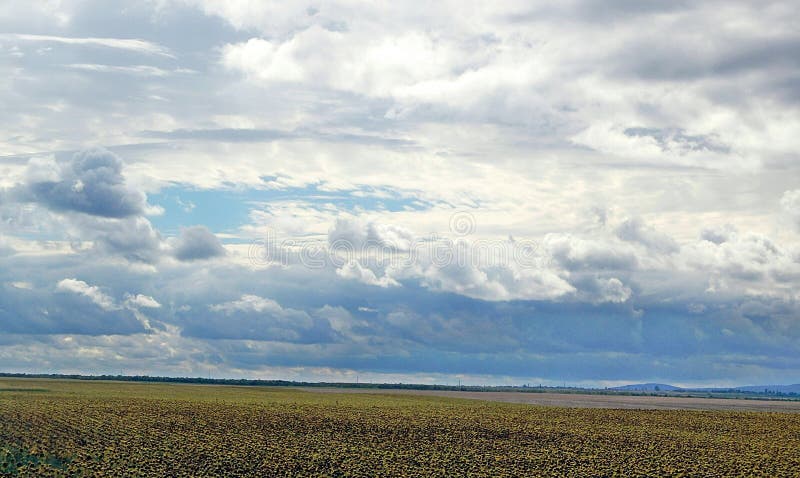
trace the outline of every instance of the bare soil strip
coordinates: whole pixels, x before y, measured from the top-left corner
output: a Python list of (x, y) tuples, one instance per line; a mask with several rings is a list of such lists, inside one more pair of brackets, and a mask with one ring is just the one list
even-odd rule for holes
[(777, 400), (729, 399), (715, 398), (605, 395), (550, 393), (504, 392), (485, 392), (422, 390), (394, 389), (351, 389), (329, 388), (304, 388), (304, 390), (321, 393), (336, 393), (401, 394), (435, 396), (548, 406), (576, 408), (640, 409), (669, 410), (721, 410), (800, 413), (800, 401)]

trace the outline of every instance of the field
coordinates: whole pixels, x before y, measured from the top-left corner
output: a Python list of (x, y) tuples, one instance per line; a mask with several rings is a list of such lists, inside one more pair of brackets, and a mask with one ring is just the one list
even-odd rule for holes
[(800, 400), (774, 399), (731, 398), (727, 399), (673, 396), (625, 395), (613, 394), (550, 393), (544, 392), (483, 392), (436, 390), (390, 390), (323, 388), (305, 388), (306, 390), (319, 393), (379, 393), (446, 397), (484, 400), (500, 402), (563, 407), (659, 410), (712, 410), (781, 412), (800, 413)]
[(800, 472), (800, 414), (744, 411), (650, 410), (548, 407), (404, 393), (330, 393), (281, 388), (16, 379), (1, 379), (0, 384), (0, 473), (6, 476), (510, 476), (797, 476)]

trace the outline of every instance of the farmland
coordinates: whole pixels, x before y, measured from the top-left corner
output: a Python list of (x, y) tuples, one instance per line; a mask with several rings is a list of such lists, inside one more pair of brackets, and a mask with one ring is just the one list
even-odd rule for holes
[(0, 472), (5, 476), (552, 476), (622, 475), (629, 476), (733, 476), (737, 475), (796, 476), (800, 470), (800, 413), (701, 410), (650, 410), (548, 407), (405, 393), (327, 393), (286, 388), (18, 379), (0, 379)]
[(445, 390), (381, 390), (359, 389), (315, 388), (307, 390), (319, 393), (367, 393), (371, 394), (382, 393), (397, 395), (436, 396), (534, 405), (582, 408), (645, 409), (654, 410), (705, 410), (781, 412), (800, 413), (800, 400), (783, 400), (702, 398), (689, 396), (678, 396), (626, 395), (594, 393), (560, 393), (486, 392), (457, 391)]

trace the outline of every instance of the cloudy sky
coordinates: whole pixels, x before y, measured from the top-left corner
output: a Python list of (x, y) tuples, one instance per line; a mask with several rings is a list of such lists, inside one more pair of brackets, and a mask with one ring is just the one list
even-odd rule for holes
[(374, 2), (308, 2), (157, 0), (136, 2), (74, 1), (0, 2), (0, 368), (4, 371), (107, 373), (377, 381), (609, 385), (640, 380), (692, 384), (794, 383), (800, 380), (800, 11), (797, 1), (756, 1)]

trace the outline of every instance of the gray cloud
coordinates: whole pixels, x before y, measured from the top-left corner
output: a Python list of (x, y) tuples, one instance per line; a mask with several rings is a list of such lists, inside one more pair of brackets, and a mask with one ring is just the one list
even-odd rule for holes
[(122, 256), (130, 261), (137, 262), (151, 263), (155, 262), (161, 257), (163, 248), (161, 235), (145, 217), (134, 217), (120, 220), (92, 220), (80, 222), (86, 234), (94, 239), (98, 250), (107, 254)]
[(736, 228), (727, 223), (726, 225), (716, 228), (704, 228), (701, 232), (700, 238), (718, 245), (731, 240), (736, 233)]
[(679, 251), (679, 247), (675, 240), (665, 234), (660, 232), (644, 223), (643, 219), (635, 218), (627, 219), (617, 226), (615, 233), (622, 240), (641, 244), (648, 248), (660, 253), (669, 254)]
[(144, 131), (139, 134), (145, 137), (162, 139), (181, 140), (198, 140), (213, 141), (236, 142), (252, 142), (269, 141), (291, 137), (289, 133), (277, 130), (259, 129), (222, 128), (220, 129), (184, 129), (168, 131)]
[(637, 268), (639, 261), (634, 251), (622, 244), (616, 244), (610, 241), (594, 240), (589, 240), (569, 235), (560, 235), (552, 234), (545, 238), (544, 246), (551, 257), (567, 270), (632, 270)]
[(160, 212), (147, 204), (144, 192), (130, 186), (125, 182), (123, 161), (116, 155), (102, 148), (94, 148), (77, 152), (63, 160), (35, 157), (28, 162), (21, 183), (7, 191), (5, 204), (0, 203), (0, 216), (14, 232), (46, 233), (71, 242), (80, 248), (83, 241), (94, 243), (93, 251), (106, 255), (122, 257), (131, 262), (154, 263), (161, 259), (167, 248), (161, 235), (144, 215), (149, 212)]
[(203, 260), (225, 255), (225, 250), (217, 237), (204, 226), (195, 226), (182, 229), (178, 238), (174, 241), (173, 248), (173, 254), (178, 260), (185, 261)]
[(633, 137), (648, 137), (654, 139), (661, 148), (666, 151), (673, 150), (677, 150), (677, 152), (700, 151), (712, 151), (722, 153), (726, 153), (730, 152), (730, 147), (720, 144), (715, 138), (702, 135), (689, 135), (680, 129), (669, 129), (637, 127), (624, 129), (624, 134)]
[[(146, 196), (141, 192), (128, 187), (122, 174), (123, 164), (121, 159), (109, 151), (99, 148), (95, 148), (76, 153), (67, 161), (56, 163), (35, 162), (29, 166), (29, 182), (21, 193), (22, 198), (38, 202), (55, 211), (68, 211), (109, 218), (123, 218), (143, 214), (146, 206)], [(48, 171), (44, 168), (53, 168)]]
[(785, 191), (781, 198), (780, 204), (784, 211), (791, 219), (799, 231), (800, 229), (800, 189), (795, 190)]
[(22, 288), (0, 283), (0, 329), (6, 334), (77, 334), (93, 336), (109, 334), (129, 334), (142, 333), (146, 331), (130, 310), (115, 308), (108, 297), (101, 291), (81, 281), (76, 281), (77, 287), (70, 288)]
[(800, 39), (779, 39), (755, 38), (742, 41), (732, 40), (730, 45), (720, 46), (721, 53), (714, 54), (691, 48), (688, 42), (682, 46), (666, 47), (662, 44), (641, 45), (640, 53), (636, 57), (648, 59), (637, 65), (632, 65), (634, 74), (641, 77), (667, 79), (691, 79), (705, 76), (739, 74), (766, 69), (781, 70), (786, 68), (793, 69), (799, 67), (795, 53), (800, 46)]
[(595, 0), (585, 0), (581, 1), (567, 1), (545, 6), (537, 6), (529, 12), (517, 13), (508, 17), (513, 22), (524, 22), (539, 21), (546, 18), (604, 24), (663, 14), (667, 14), (684, 11), (691, 6), (691, 2), (680, 0), (669, 2), (662, 2), (658, 0), (615, 0), (611, 1)]
[(7, 239), (2, 235), (0, 235), (0, 257), (12, 254), (14, 253), (14, 251), (13, 247), (9, 244)]
[(292, 343), (328, 343), (334, 340), (336, 334), (327, 319), (311, 314), (306, 311), (283, 307), (272, 299), (246, 294), (234, 300), (218, 304), (212, 304), (205, 310), (193, 309), (179, 315), (179, 323), (183, 326), (182, 335), (189, 337), (196, 337), (218, 339), (254, 340)]

